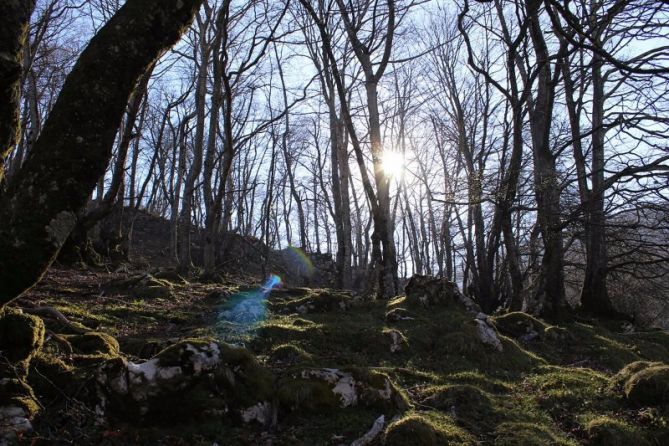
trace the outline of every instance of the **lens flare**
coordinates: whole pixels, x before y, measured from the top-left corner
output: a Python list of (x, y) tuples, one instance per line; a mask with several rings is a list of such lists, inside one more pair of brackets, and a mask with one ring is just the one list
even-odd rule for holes
[(293, 246), (289, 246), (285, 252), (287, 253), (287, 259), (295, 268), (299, 274), (308, 277), (312, 275), (314, 271), (314, 267), (312, 262), (310, 258), (306, 255), (302, 249)]
[(221, 337), (225, 340), (231, 342), (236, 342), (248, 335), (256, 324), (264, 320), (267, 315), (267, 299), (271, 291), (282, 284), (282, 278), (275, 274), (271, 274), (261, 287), (251, 290), (238, 292), (233, 295), (222, 305), (217, 324)]

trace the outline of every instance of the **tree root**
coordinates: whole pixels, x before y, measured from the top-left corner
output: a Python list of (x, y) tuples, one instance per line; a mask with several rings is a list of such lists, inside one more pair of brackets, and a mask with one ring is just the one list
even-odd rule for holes
[(83, 334), (92, 330), (80, 324), (75, 323), (69, 320), (68, 318), (55, 308), (50, 306), (44, 306), (34, 307), (22, 306), (21, 309), (26, 313), (38, 316), (43, 319), (52, 319), (65, 326), (67, 330), (68, 330), (75, 334)]

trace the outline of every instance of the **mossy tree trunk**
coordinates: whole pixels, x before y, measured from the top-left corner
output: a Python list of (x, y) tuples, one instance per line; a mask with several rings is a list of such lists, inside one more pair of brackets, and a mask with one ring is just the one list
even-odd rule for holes
[(10, 0), (3, 2), (2, 11), (0, 15), (0, 187), (4, 181), (6, 160), (19, 139), (20, 115), (19, 109), (22, 68), (23, 48), (27, 36), (30, 17), (35, 6), (35, 0)]
[(139, 79), (159, 56), (175, 43), (191, 22), (202, 0), (129, 0), (96, 35), (83, 52), (66, 81), (40, 136), (22, 168), (0, 198), (0, 307), (18, 296), (35, 284), (53, 260), (76, 223), (75, 215), (85, 204), (98, 179), (104, 172), (111, 156), (113, 142), (128, 100)]

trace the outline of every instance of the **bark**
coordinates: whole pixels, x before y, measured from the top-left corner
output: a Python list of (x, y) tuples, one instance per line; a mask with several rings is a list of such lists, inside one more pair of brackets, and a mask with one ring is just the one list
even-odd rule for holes
[(83, 207), (110, 159), (114, 138), (128, 100), (138, 80), (161, 54), (175, 43), (190, 23), (202, 0), (129, 0), (91, 41), (80, 57), (67, 79), (44, 127), (31, 153), (5, 193), (0, 196), (0, 284), (0, 305), (7, 303), (34, 285), (54, 259), (76, 223), (76, 215)]
[(195, 133), (193, 145), (193, 160), (184, 182), (184, 190), (182, 200), (178, 233), (178, 258), (179, 268), (182, 272), (187, 270), (192, 266), (191, 251), (191, 223), (196, 184), (202, 170), (203, 162), (204, 129), (205, 125), (205, 101), (206, 97), (210, 47), (206, 36), (209, 23), (209, 17), (203, 22), (198, 20), (199, 36), (199, 65), (196, 80), (196, 95), (195, 99), (196, 119)]
[(21, 97), (20, 92), (24, 50), (28, 33), (30, 17), (35, 6), (35, 0), (11, 0), (3, 3), (3, 10), (0, 20), (0, 188), (4, 181), (5, 166), (7, 158), (20, 138), (20, 113), (19, 108)]
[(550, 134), (555, 92), (555, 83), (551, 76), (548, 51), (540, 24), (539, 13), (540, 1), (531, 1), (526, 5), (529, 23), (529, 32), (537, 58), (538, 70), (536, 96), (534, 102), (530, 104), (530, 127), (532, 139), (534, 164), (534, 185), (537, 204), (537, 218), (544, 244), (544, 251), (535, 299), (541, 313), (546, 316), (554, 319), (562, 317), (566, 306), (564, 280), (564, 258), (560, 214), (560, 191), (554, 155), (550, 147)]

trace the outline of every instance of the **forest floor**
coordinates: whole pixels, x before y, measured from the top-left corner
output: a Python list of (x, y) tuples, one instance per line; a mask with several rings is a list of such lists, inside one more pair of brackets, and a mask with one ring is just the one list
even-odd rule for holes
[[(64, 444), (267, 445), (348, 445), (368, 432), (380, 415), (385, 415), (383, 432), (370, 444), (405, 445), (660, 445), (669, 443), (669, 333), (658, 331), (631, 331), (620, 322), (581, 318), (558, 328), (520, 312), (491, 317), (504, 347), (500, 352), (478, 340), (474, 319), (456, 304), (427, 307), (415, 305), (402, 296), (389, 301), (366, 301), (342, 291), (279, 287), (269, 293), (251, 278), (229, 276), (216, 283), (189, 282), (168, 271), (156, 272), (151, 276), (132, 270), (109, 272), (98, 269), (52, 268), (38, 286), (16, 304), (28, 309), (55, 307), (69, 322), (46, 318), (49, 337), (29, 376), (48, 377), (33, 386), (42, 410), (35, 421), (35, 434), (25, 438), (26, 444)], [(71, 377), (72, 368), (90, 368), (120, 353), (115, 345), (91, 347), (70, 338), (73, 351), (64, 351), (58, 334), (69, 332), (80, 333), (90, 330), (115, 337), (124, 356), (139, 364), (165, 348), (187, 338), (214, 339), (245, 346), (274, 377), (278, 412), (276, 424), (242, 423), (221, 415), (182, 417), (178, 423), (127, 419), (102, 425), (93, 422), (92, 410), (77, 402), (77, 393), (59, 385), (53, 363), (64, 364)], [(402, 400), (391, 405), (359, 404), (342, 407), (305, 381), (284, 384), (298, 370), (322, 370), (326, 368), (387, 376)], [(235, 314), (239, 302), (248, 302), (260, 296), (260, 305)]]

